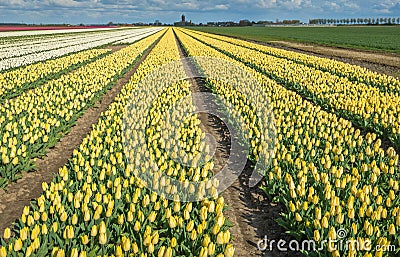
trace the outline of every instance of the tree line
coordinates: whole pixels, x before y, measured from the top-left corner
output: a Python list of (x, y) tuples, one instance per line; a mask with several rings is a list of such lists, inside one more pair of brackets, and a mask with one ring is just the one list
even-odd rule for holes
[(309, 20), (309, 24), (330, 24), (334, 25), (343, 24), (391, 24), (400, 24), (400, 17), (382, 17), (378, 18), (357, 18), (337, 19), (311, 19)]

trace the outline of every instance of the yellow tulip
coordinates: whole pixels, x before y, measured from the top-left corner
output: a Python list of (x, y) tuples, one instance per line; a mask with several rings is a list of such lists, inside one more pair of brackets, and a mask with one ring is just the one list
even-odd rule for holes
[(79, 253), (77, 249), (75, 248), (73, 248), (71, 252), (71, 257), (78, 257), (79, 255)]
[(7, 252), (5, 247), (1, 246), (0, 247), (0, 257), (7, 257)]
[(322, 220), (321, 224), (322, 228), (328, 228), (328, 219), (324, 216), (322, 219)]
[(197, 239), (197, 231), (196, 230), (192, 230), (191, 232), (190, 239), (193, 241)]
[(89, 243), (89, 239), (87, 235), (85, 235), (81, 237), (82, 244), (85, 245)]
[(131, 245), (130, 238), (122, 237), (122, 246), (123, 250), (127, 252), (128, 251), (131, 249)]
[(168, 247), (165, 252), (164, 257), (172, 257), (173, 252), (171, 247)]
[(136, 243), (135, 241), (133, 244), (132, 242), (132, 252), (136, 254), (137, 252), (138, 254), (139, 249), (137, 244)]
[(299, 213), (296, 213), (295, 216), (296, 221), (301, 222), (302, 220), (302, 218)]
[(134, 227), (134, 229), (137, 233), (139, 231), (141, 226), (139, 221), (136, 221)]
[(389, 234), (391, 235), (395, 235), (396, 234), (396, 230), (394, 224), (390, 224), (389, 229)]
[(226, 257), (233, 257), (235, 250), (234, 246), (231, 244), (230, 244), (225, 248), (224, 255)]
[(11, 231), (10, 228), (6, 228), (4, 231), (3, 239), (4, 238), (5, 239), (9, 239), (11, 235)]
[(59, 249), (57, 252), (56, 257), (64, 257), (65, 255), (65, 253), (63, 249)]
[(91, 229), (91, 236), (94, 237), (97, 235), (98, 231), (97, 225), (93, 225)]
[(22, 241), (20, 238), (16, 240), (14, 244), (14, 251), (17, 252), (21, 250), (22, 248)]
[(174, 236), (171, 240), (170, 245), (173, 249), (174, 248), (177, 246), (177, 240)]
[(116, 257), (120, 257), (124, 256), (122, 250), (121, 246), (119, 244), (116, 249), (116, 254), (115, 252)]
[(163, 257), (165, 252), (166, 252), (166, 247), (165, 246), (161, 246), (158, 252), (157, 256), (159, 257)]
[(99, 244), (103, 245), (106, 244), (107, 240), (107, 237), (105, 233), (100, 233), (99, 236)]
[(208, 255), (208, 249), (204, 247), (201, 247), (199, 257), (207, 257)]
[(149, 216), (148, 219), (150, 223), (154, 222), (156, 218), (157, 215), (155, 211), (152, 211)]
[(174, 216), (170, 216), (169, 221), (168, 219), (169, 225), (169, 227), (172, 229), (176, 227), (177, 226), (177, 222), (175, 217)]
[(320, 239), (320, 234), (318, 230), (314, 230), (314, 237), (313, 237), (316, 242), (317, 240), (317, 243)]

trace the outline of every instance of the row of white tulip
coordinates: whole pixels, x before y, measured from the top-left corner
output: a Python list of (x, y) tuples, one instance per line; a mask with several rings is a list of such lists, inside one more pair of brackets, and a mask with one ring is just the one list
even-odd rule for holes
[[(29, 54), (25, 55), (2, 60), (0, 62), (0, 71), (25, 65), (58, 57), (74, 52), (80, 51), (97, 47), (119, 41), (132, 36), (132, 33), (136, 35), (143, 32), (140, 30), (124, 30), (117, 33), (110, 34), (109, 32), (93, 37), (84, 37), (79, 40), (71, 40), (68, 44), (66, 43), (60, 46), (61, 45), (53, 41), (49, 46), (45, 46), (53, 50), (45, 50), (41, 45), (36, 48), (36, 52)], [(148, 34), (142, 34), (137, 40), (148, 36)]]
[(115, 45), (120, 44), (131, 44), (139, 40), (144, 36), (148, 36), (161, 30), (163, 29), (161, 28), (152, 28), (150, 29), (144, 29), (142, 30), (143, 34), (136, 34), (122, 40), (114, 42), (113, 44)]
[(13, 57), (17, 57), (34, 53), (56, 49), (74, 45), (78, 43), (82, 40), (89, 41), (93, 41), (97, 40), (102, 39), (107, 35), (109, 37), (114, 34), (111, 32), (103, 33), (97, 33), (83, 34), (71, 36), (66, 36), (53, 38), (45, 40), (46, 39), (38, 39), (34, 41), (23, 42), (19, 42), (15, 44), (11, 45), (7, 47), (2, 47), (0, 51), (0, 60), (8, 59)]
[(93, 35), (102, 33), (106, 33), (106, 31), (88, 31), (90, 32), (82, 33), (59, 34), (49, 35), (43, 35), (27, 37), (18, 37), (10, 39), (8, 38), (0, 38), (0, 50), (3, 51), (6, 49), (14, 47), (21, 47), (29, 45), (42, 44), (44, 43), (55, 42), (68, 38), (76, 37), (80, 37), (89, 35)]
[(12, 45), (4, 46), (0, 44), (0, 60), (29, 54), (37, 52), (46, 51), (79, 44), (83, 41), (88, 42), (110, 38), (120, 37), (123, 38), (127, 38), (145, 33), (146, 33), (155, 29), (151, 29), (147, 28), (145, 29), (141, 29), (117, 31), (111, 31), (94, 33), (92, 32), (89, 33), (57, 36), (58, 37), (44, 38), (40, 38), (36, 40), (32, 41), (24, 41), (16, 43)]
[(0, 38), (15, 37), (23, 37), (41, 35), (63, 34), (70, 33), (78, 33), (94, 31), (103, 31), (116, 30), (119, 28), (94, 28), (92, 29), (71, 29), (51, 30), (46, 30), (26, 31), (15, 31), (3, 32), (0, 34)]

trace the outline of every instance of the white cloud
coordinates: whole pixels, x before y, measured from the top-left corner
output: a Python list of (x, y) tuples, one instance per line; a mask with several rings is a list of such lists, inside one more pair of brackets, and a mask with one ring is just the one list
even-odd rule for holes
[(23, 0), (4, 0), (0, 1), (0, 6), (4, 6), (21, 7), (25, 6), (28, 4)]
[(277, 3), (277, 1), (275, 0), (260, 0), (258, 1), (253, 1), (256, 3), (255, 6), (261, 8), (266, 8), (266, 9), (275, 7)]
[(194, 1), (192, 2), (186, 2), (174, 4), (178, 7), (188, 10), (194, 10), (199, 9), (199, 4)]
[(83, 6), (87, 3), (83, 2), (77, 2), (73, 0), (44, 0), (43, 3), (48, 6), (63, 7), (76, 7)]
[(324, 5), (328, 10), (335, 11), (339, 11), (341, 9), (339, 4), (334, 2), (328, 2), (328, 1), (324, 3)]
[(301, 8), (305, 1), (301, 0), (278, 0), (277, 4), (282, 7), (290, 9), (297, 9)]
[(217, 6), (216, 4), (214, 8), (217, 10), (228, 10), (229, 9), (229, 5), (227, 4), (218, 4)]
[(352, 10), (356, 10), (360, 8), (361, 7), (357, 4), (353, 2), (346, 2), (345, 4), (344, 2), (344, 7), (348, 8)]

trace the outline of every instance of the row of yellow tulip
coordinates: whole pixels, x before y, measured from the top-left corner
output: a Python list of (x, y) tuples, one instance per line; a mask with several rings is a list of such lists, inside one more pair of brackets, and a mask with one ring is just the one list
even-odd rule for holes
[[(124, 146), (124, 132), (130, 135), (128, 126), (124, 128), (124, 116), (130, 117), (126, 107), (131, 101), (146, 102), (146, 95), (140, 93), (152, 84), (146, 84), (143, 88), (140, 81), (160, 65), (179, 59), (179, 53), (172, 30), (169, 30), (138, 68), (131, 79), (100, 119), (91, 132), (84, 140), (67, 165), (61, 169), (50, 185), (43, 184), (44, 194), (25, 208), (15, 230), (6, 229), (0, 245), (0, 257), (13, 256), (85, 256), (157, 256), (161, 257), (182, 256), (208, 256), (229, 257), (233, 256), (234, 249), (230, 242), (230, 234), (223, 215), (224, 205), (223, 197), (193, 203), (170, 200), (151, 191), (145, 186), (145, 182), (135, 175), (136, 171), (135, 163), (128, 162), (131, 156), (126, 156)], [(189, 94), (189, 86), (187, 82), (180, 82), (164, 88), (153, 88), (149, 93), (156, 94), (153, 90), (161, 92), (152, 103), (162, 109)], [(133, 122), (136, 127), (144, 126), (149, 136), (144, 143), (149, 147), (149, 158), (159, 162), (162, 158), (151, 150), (161, 150), (153, 143), (160, 143), (152, 133), (151, 120), (159, 114), (158, 109), (148, 114), (141, 123)], [(197, 128), (199, 122), (193, 117), (189, 117), (182, 129), (182, 133), (189, 133)], [(143, 170), (148, 169), (152, 163), (144, 159), (137, 165)], [(165, 161), (166, 169), (174, 168), (170, 161)], [(170, 174), (179, 178), (182, 174)], [(182, 177), (190, 179), (188, 174)]]
[[(360, 131), (354, 128), (350, 122), (325, 111), (278, 84), (261, 73), (230, 57), (200, 42), (179, 30), (177, 34), (190, 56), (206, 56), (228, 60), (238, 66), (259, 81), (268, 97), (264, 98), (262, 93), (254, 95), (273, 107), (275, 124), (278, 141), (271, 167), (265, 171), (266, 175), (264, 190), (268, 195), (275, 196), (275, 200), (286, 206), (286, 210), (279, 221), (292, 235), (315, 240), (319, 249), (319, 243), (324, 246), (323, 250), (316, 252), (307, 252), (311, 255), (330, 256), (382, 256), (387, 254), (393, 256), (394, 252), (384, 252), (385, 246), (394, 245), (398, 248), (400, 244), (399, 236), (397, 232), (400, 228), (400, 206), (398, 156), (393, 147), (385, 151), (381, 148), (381, 142), (374, 134), (360, 135)], [(209, 80), (213, 91), (238, 108), (232, 109), (232, 115), (245, 114), (256, 106), (248, 106), (248, 98), (253, 96), (245, 83), (239, 89), (220, 81)], [(347, 237), (342, 239), (343, 243), (355, 240), (356, 244), (349, 248), (335, 246), (322, 241), (340, 239), (336, 233), (340, 229), (346, 229)], [(380, 250), (374, 251), (376, 246), (381, 246)], [(207, 65), (199, 63), (201, 68)], [(364, 247), (357, 248), (356, 243)], [(239, 76), (236, 80), (241, 81)]]
[(83, 114), (84, 110), (94, 103), (118, 78), (138, 60), (144, 51), (162, 35), (161, 31), (132, 45), (89, 64), (49, 82), (31, 91), (25, 92), (16, 98), (7, 100), (0, 106), (0, 139), (2, 143), (0, 150), (0, 181), (15, 180), (21, 171), (26, 171), (32, 169), (32, 159), (44, 154), (46, 149), (54, 145), (59, 139), (73, 124), (76, 119)]
[[(188, 200), (189, 195), (195, 195), (197, 199), (202, 199), (202, 195), (198, 195), (195, 188), (179, 188), (180, 183), (185, 184), (190, 184), (194, 182), (207, 183), (211, 173), (212, 162), (207, 160), (203, 167), (193, 165), (196, 156), (208, 154), (204, 142), (204, 134), (198, 126), (200, 122), (195, 115), (185, 115), (193, 112), (194, 108), (191, 102), (189, 83), (178, 79), (186, 77), (180, 58), (177, 45), (172, 30), (169, 29), (162, 45), (154, 49), (149, 58), (127, 86), (122, 106), (129, 106), (125, 109), (130, 110), (123, 122), (123, 135), (126, 157), (131, 165), (135, 177), (141, 178), (148, 188), (168, 199), (169, 207), (160, 210), (160, 219), (164, 221), (162, 228), (168, 228), (169, 232), (165, 233), (165, 245), (161, 244), (155, 245), (155, 252), (160, 256), (172, 254), (172, 256), (232, 256), (234, 251), (233, 246), (229, 244), (230, 238), (222, 211), (224, 207), (223, 198), (219, 198), (214, 194), (214, 198), (197, 202), (182, 203)], [(170, 253), (164, 253), (175, 237), (177, 242)], [(156, 67), (172, 61), (176, 61), (164, 67), (147, 77)], [(146, 124), (145, 132), (140, 124)], [(172, 110), (169, 119), (165, 117)], [(168, 210), (174, 210), (171, 217)], [(143, 141), (148, 146), (143, 148)], [(130, 103), (133, 98), (128, 95), (134, 96), (134, 101)]]
[(84, 51), (66, 56), (29, 65), (0, 73), (0, 101), (17, 96), (24, 91), (45, 83), (47, 81), (61, 75), (60, 73), (65, 73), (70, 71), (89, 62), (104, 56), (107, 53), (111, 50), (101, 49), (93, 49), (91, 50)]
[(400, 97), (397, 93), (381, 92), (378, 88), (366, 85), (362, 83), (351, 82), (347, 78), (341, 77), (309, 67), (284, 59), (265, 54), (258, 51), (246, 48), (202, 35), (186, 30), (185, 32), (206, 43), (234, 57), (250, 66), (259, 70), (288, 88), (297, 92), (327, 110), (333, 109), (339, 116), (348, 118), (353, 122), (362, 127), (373, 131), (378, 134), (387, 136), (393, 143), (396, 147), (400, 147), (400, 101)]
[[(352, 81), (360, 82), (377, 87), (384, 92), (395, 92), (400, 93), (400, 81), (394, 77), (372, 71), (366, 68), (338, 61), (333, 59), (329, 59), (296, 52), (267, 46), (229, 37), (211, 34), (205, 34), (209, 37), (221, 40), (251, 49), (259, 51), (266, 54), (281, 58), (283, 58), (302, 64), (343, 77), (347, 77)], [(196, 33), (204, 35), (201, 31)]]

